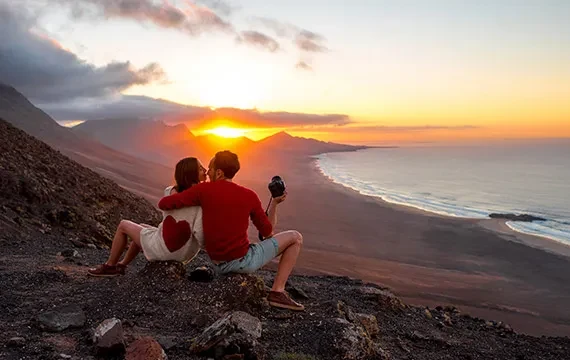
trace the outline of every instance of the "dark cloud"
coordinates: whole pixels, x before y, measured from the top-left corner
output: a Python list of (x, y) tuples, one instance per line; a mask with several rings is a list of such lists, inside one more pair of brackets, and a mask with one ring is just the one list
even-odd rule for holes
[(34, 24), (33, 19), (0, 2), (0, 32), (2, 36), (0, 43), (0, 81), (14, 86), (26, 96), (39, 103), (50, 102), (79, 97), (100, 97), (119, 92), (135, 85), (142, 85), (166, 79), (164, 72), (158, 64), (152, 63), (141, 69), (134, 69), (129, 62), (114, 62), (105, 66), (97, 67), (81, 60), (74, 54), (64, 49), (55, 41), (47, 37), (30, 31)]
[(312, 66), (307, 63), (308, 62), (303, 61), (299, 61), (296, 65), (295, 67), (300, 70), (313, 71), (313, 70)]
[(302, 127), (306, 126), (341, 125), (346, 125), (351, 123), (351, 119), (348, 115), (338, 114), (327, 114), (323, 115), (315, 114), (293, 113), (287, 112), (260, 112), (256, 110), (229, 108), (219, 108), (215, 110), (215, 118), (219, 118), (230, 119), (235, 122), (242, 125), (261, 128), (268, 127)]
[[(230, 11), (223, 1), (202, 1), (203, 5), (199, 5), (195, 2), (189, 1), (184, 2), (185, 8), (179, 8), (173, 5), (169, 1), (135, 0), (53, 0), (53, 1), (70, 5), (74, 16), (78, 18), (90, 18), (99, 19), (120, 18), (129, 19), (140, 22), (150, 22), (160, 27), (178, 30), (194, 36), (199, 35), (204, 32), (217, 30), (233, 32), (233, 26), (223, 19), (213, 10), (217, 8), (221, 13)], [(211, 9), (204, 5), (212, 5)]]
[(56, 119), (61, 121), (72, 120), (124, 119), (143, 119), (151, 120), (160, 119), (170, 123), (176, 123), (184, 121), (194, 122), (210, 116), (212, 112), (211, 108), (178, 104), (170, 101), (142, 96), (118, 95), (101, 99), (77, 99), (60, 103), (56, 103), (46, 104), (41, 106), (43, 110)]
[(328, 48), (322, 44), (326, 40), (322, 36), (312, 32), (305, 30), (301, 30), (296, 36), (294, 42), (299, 49), (306, 52), (327, 52)]
[(337, 114), (328, 114), (324, 115), (281, 112), (260, 112), (256, 110), (231, 108), (219, 108), (214, 110), (206, 107), (200, 107), (180, 104), (160, 99), (155, 99), (144, 96), (131, 96), (121, 95), (113, 98), (93, 100), (89, 99), (78, 99), (62, 103), (54, 103), (42, 105), (42, 109), (59, 121), (72, 120), (123, 119), (137, 119), (160, 120), (171, 124), (183, 122), (194, 128), (200, 127), (224, 118), (235, 126), (266, 128), (325, 126), (334, 125), (338, 126), (350, 124), (351, 120), (347, 115)]
[(296, 26), (289, 24), (287, 24), (271, 18), (261, 17), (252, 17), (253, 22), (261, 25), (274, 32), (277, 37), (284, 38), (293, 38), (296, 34), (300, 32), (300, 29)]
[(298, 49), (305, 52), (327, 52), (329, 49), (323, 44), (327, 41), (324, 36), (308, 30), (300, 28), (294, 25), (284, 23), (274, 19), (262, 17), (254, 17), (252, 21), (273, 31), (278, 37), (292, 40)]
[(280, 45), (276, 40), (269, 36), (264, 34), (257, 31), (243, 31), (238, 38), (237, 37), (238, 42), (242, 42), (251, 45), (263, 48), (271, 52), (275, 52), (280, 49)]

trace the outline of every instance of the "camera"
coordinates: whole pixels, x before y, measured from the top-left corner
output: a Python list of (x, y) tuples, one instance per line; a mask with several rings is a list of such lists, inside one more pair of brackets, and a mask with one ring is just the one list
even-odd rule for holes
[(279, 197), (283, 195), (285, 191), (285, 184), (283, 180), (280, 176), (275, 176), (270, 180), (272, 181), (268, 184), (268, 188), (271, 194), (272, 198), (274, 198)]

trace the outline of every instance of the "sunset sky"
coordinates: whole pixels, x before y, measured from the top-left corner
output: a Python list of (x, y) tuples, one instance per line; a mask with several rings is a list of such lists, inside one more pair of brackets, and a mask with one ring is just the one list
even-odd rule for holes
[[(469, 1), (447, 0), (353, 0), (307, 0), (269, 1), (255, 0), (151, 1), (40, 0), (0, 1), (0, 30), (14, 41), (0, 46), (0, 53), (13, 55), (10, 73), (0, 65), (0, 81), (9, 82), (58, 120), (78, 120), (109, 116), (122, 105), (140, 100), (172, 121), (171, 111), (181, 114), (175, 104), (153, 102), (151, 97), (190, 106), (183, 113), (215, 111), (207, 117), (225, 122), (227, 126), (251, 130), (245, 134), (255, 139), (283, 129), (296, 134), (334, 141), (379, 143), (397, 141), (423, 141), (483, 138), (570, 137), (570, 0), (487, 0)], [(61, 66), (54, 70), (59, 56), (79, 70), (72, 75), (77, 82), (94, 84), (100, 88), (78, 89)], [(49, 81), (35, 83), (25, 76), (36, 71), (41, 75), (53, 71)], [(218, 113), (215, 108), (246, 108), (236, 119), (231, 116), (236, 109)], [(190, 116), (189, 127), (206, 129), (208, 125)]]

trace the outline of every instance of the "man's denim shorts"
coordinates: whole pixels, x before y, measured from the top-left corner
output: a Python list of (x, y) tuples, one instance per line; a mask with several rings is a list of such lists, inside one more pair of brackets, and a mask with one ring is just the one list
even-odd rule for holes
[(217, 270), (223, 274), (232, 272), (235, 273), (252, 273), (259, 269), (278, 256), (278, 244), (276, 238), (269, 238), (258, 243), (250, 244), (248, 252), (244, 257), (227, 262), (221, 263), (217, 265)]

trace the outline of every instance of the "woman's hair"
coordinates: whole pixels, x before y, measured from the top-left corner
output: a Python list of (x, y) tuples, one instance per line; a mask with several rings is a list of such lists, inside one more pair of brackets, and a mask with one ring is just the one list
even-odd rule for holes
[(175, 172), (174, 176), (176, 184), (175, 187), (176, 191), (179, 193), (189, 188), (194, 185), (199, 183), (199, 164), (197, 159), (193, 157), (189, 157), (181, 160), (176, 164)]

